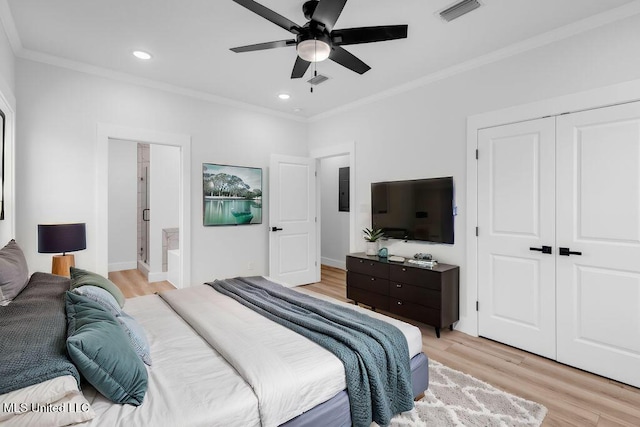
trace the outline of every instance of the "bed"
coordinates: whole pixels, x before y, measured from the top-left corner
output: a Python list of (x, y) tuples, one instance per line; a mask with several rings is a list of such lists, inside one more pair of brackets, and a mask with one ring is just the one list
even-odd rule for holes
[[(124, 306), (126, 313), (136, 319), (146, 334), (152, 361), (152, 365), (145, 368), (148, 376), (146, 393), (141, 405), (116, 404), (85, 382), (80, 383), (82, 397), (90, 407), (82, 426), (161, 426), (165, 425), (204, 426), (334, 426), (351, 425), (350, 403), (346, 388), (345, 367), (334, 354), (295, 332), (268, 319), (207, 285), (197, 286), (129, 299)], [(410, 362), (413, 398), (420, 396), (428, 387), (428, 365), (426, 356), (422, 352), (422, 336), (417, 327), (350, 304), (343, 303), (298, 287), (296, 293), (315, 297), (387, 322), (399, 329), (406, 340)], [(23, 298), (39, 298), (39, 290), (49, 289), (49, 298), (63, 298), (65, 290), (69, 288), (68, 280), (36, 272), (27, 286), (11, 303), (18, 306)], [(51, 290), (54, 284), (60, 289), (54, 296)], [(5, 406), (0, 416), (8, 420)], [(6, 328), (0, 328), (0, 334), (6, 333)], [(13, 425), (27, 425), (17, 421)], [(0, 310), (0, 316), (7, 312)]]

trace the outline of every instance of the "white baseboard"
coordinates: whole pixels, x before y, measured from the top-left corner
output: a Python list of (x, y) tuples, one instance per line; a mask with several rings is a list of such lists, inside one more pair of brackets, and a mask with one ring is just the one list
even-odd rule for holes
[(321, 263), (328, 266), (338, 268), (345, 270), (346, 270), (346, 260), (337, 260), (325, 257), (321, 257)]
[(149, 272), (148, 275), (148, 282), (156, 282), (163, 281), (167, 280), (167, 272)]
[(126, 270), (137, 269), (137, 261), (131, 261), (129, 262), (124, 262), (112, 263), (108, 264), (108, 270), (109, 272)]

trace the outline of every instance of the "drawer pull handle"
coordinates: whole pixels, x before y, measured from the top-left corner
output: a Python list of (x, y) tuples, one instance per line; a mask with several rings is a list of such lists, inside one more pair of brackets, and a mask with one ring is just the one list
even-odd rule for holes
[(397, 305), (402, 305), (403, 304), (402, 301), (397, 301)]
[(370, 266), (374, 266), (374, 263), (370, 263)]
[(397, 289), (398, 288), (402, 288), (402, 285), (400, 284), (396, 284)]
[(359, 260), (360, 263), (364, 263), (364, 260)]
[(402, 268), (402, 271), (405, 272), (407, 271), (406, 268)]
[(371, 277), (371, 281), (375, 281), (375, 278), (373, 277)]

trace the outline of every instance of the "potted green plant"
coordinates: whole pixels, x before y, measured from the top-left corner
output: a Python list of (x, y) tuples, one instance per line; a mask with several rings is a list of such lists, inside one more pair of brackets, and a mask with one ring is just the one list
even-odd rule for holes
[(378, 251), (378, 240), (385, 235), (382, 229), (365, 228), (363, 231), (364, 235), (363, 236), (366, 242), (366, 255), (376, 255)]

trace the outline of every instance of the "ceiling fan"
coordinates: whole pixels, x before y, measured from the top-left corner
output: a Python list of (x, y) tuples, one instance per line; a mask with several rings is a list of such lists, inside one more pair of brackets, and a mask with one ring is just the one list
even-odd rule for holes
[(408, 25), (376, 26), (334, 30), (333, 28), (341, 13), (347, 0), (336, 0), (306, 1), (303, 5), (303, 12), (308, 22), (301, 27), (295, 23), (260, 4), (252, 0), (232, 0), (295, 35), (295, 39), (275, 41), (231, 48), (236, 53), (253, 51), (292, 46), (296, 46), (298, 56), (294, 65), (291, 78), (302, 78), (312, 62), (319, 62), (328, 58), (341, 65), (360, 74), (364, 73), (372, 68), (346, 50), (341, 46), (399, 39), (407, 37)]

